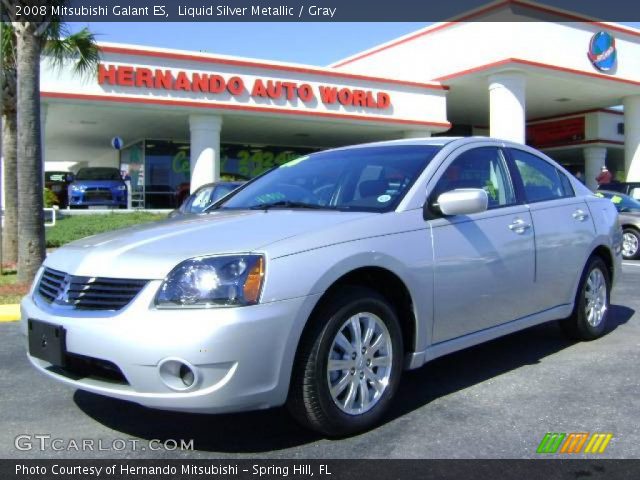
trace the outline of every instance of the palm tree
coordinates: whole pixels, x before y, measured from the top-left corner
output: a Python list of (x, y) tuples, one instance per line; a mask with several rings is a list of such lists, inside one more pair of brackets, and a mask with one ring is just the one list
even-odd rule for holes
[(7, 263), (15, 263), (17, 259), (17, 166), (16, 138), (17, 130), (16, 105), (16, 77), (14, 52), (15, 48), (15, 38), (9, 25), (3, 25), (0, 40), (0, 54), (2, 58), (2, 70), (0, 78), (2, 94), (2, 153), (4, 167), (3, 178), (3, 184), (5, 195), (4, 210), (5, 208), (4, 224), (2, 234), (2, 262)]
[[(17, 244), (18, 282), (31, 282), (44, 258), (45, 252), (42, 173), (43, 167), (41, 146), (39, 78), (40, 56), (44, 52), (59, 68), (73, 60), (75, 72), (82, 75), (95, 71), (99, 61), (99, 49), (92, 34), (85, 28), (74, 34), (69, 34), (65, 25), (56, 18), (42, 17), (39, 22), (12, 22), (11, 28), (3, 29), (3, 41), (4, 65), (8, 65), (11, 59), (13, 65), (5, 69), (5, 107), (3, 113), (7, 128), (2, 130), (5, 149), (5, 173), (12, 171), (10, 161), (17, 165), (17, 175), (12, 178), (5, 174), (5, 198), (9, 198), (15, 185), (17, 192), (17, 205), (11, 205), (17, 212), (17, 229), (11, 230), (10, 202), (6, 204), (7, 208), (4, 235), (9, 260), (15, 253)], [(14, 155), (7, 151), (6, 146), (17, 145)], [(7, 0), (2, 0), (11, 17), (12, 9)], [(61, 5), (64, 1), (49, 1), (40, 4)], [(9, 91), (11, 78), (15, 79), (13, 92)]]

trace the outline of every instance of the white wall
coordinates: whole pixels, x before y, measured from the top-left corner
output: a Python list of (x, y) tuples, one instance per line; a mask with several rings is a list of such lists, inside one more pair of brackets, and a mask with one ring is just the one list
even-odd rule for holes
[[(604, 28), (589, 23), (520, 22), (494, 22), (479, 21), (456, 24), (440, 29), (436, 26), (423, 30), (426, 34), (342, 66), (337, 66), (337, 70), (364, 74), (379, 75), (393, 70), (394, 77), (414, 81), (426, 81), (510, 58), (518, 58), (593, 73), (599, 73), (592, 65), (587, 56), (588, 46), (592, 35)], [(618, 69), (612, 72), (616, 77), (640, 80), (640, 37), (611, 31), (616, 40), (618, 55)]]
[[(269, 64), (249, 66), (208, 61), (162, 58), (150, 56), (103, 52), (103, 64), (108, 65), (129, 65), (152, 69), (172, 70), (175, 76), (177, 72), (218, 74), (224, 77), (241, 76), (247, 88), (250, 91), (256, 79), (288, 81), (310, 84), (316, 96), (316, 101), (307, 103), (298, 100), (254, 98), (247, 93), (238, 97), (223, 93), (217, 94), (138, 87), (99, 85), (95, 78), (83, 79), (74, 76), (68, 68), (62, 71), (57, 70), (45, 59), (41, 66), (41, 90), (45, 94), (61, 94), (71, 102), (77, 95), (96, 96), (88, 100), (94, 101), (102, 97), (132, 97), (140, 100), (173, 101), (187, 100), (218, 107), (213, 113), (224, 113), (224, 107), (248, 109), (247, 115), (268, 116), (271, 108), (275, 115), (280, 111), (319, 113), (318, 119), (336, 120), (325, 115), (348, 115), (349, 122), (357, 122), (359, 115), (394, 121), (446, 123), (446, 91), (394, 83), (334, 76), (334, 70), (308, 67), (308, 73), (304, 72), (274, 68)], [(379, 92), (387, 92), (391, 97), (391, 108), (384, 109), (324, 104), (317, 93), (320, 85), (371, 91), (375, 95)], [(181, 52), (211, 59), (219, 58), (191, 52)], [(445, 126), (433, 130), (442, 132), (449, 127)], [(328, 72), (329, 76), (314, 71)], [(153, 49), (155, 53), (167, 50)]]

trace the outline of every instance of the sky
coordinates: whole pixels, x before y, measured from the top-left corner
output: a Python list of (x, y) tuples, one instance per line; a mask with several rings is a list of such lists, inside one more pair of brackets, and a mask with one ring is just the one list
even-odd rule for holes
[[(335, 22), (311, 23), (307, 22), (215, 23), (194, 22), (162, 23), (111, 22), (107, 23), (70, 23), (73, 32), (87, 25), (100, 41), (133, 44), (238, 56), (324, 66), (387, 41), (428, 26), (430, 22), (394, 23), (351, 23)], [(640, 22), (620, 22), (635, 28), (640, 28)]]
[(324, 66), (353, 54), (427, 26), (429, 22), (399, 23), (301, 23), (294, 22), (280, 23), (220, 23), (124, 23), (70, 23), (73, 32), (87, 25), (96, 36), (98, 41), (124, 43), (247, 57)]

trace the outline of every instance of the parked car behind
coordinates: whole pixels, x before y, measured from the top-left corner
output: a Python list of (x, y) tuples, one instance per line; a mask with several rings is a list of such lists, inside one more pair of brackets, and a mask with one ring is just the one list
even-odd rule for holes
[(23, 333), (28, 336), (29, 360), (39, 371), (69, 386), (159, 409), (205, 413), (253, 410), (286, 405), (299, 422), (328, 436), (349, 435), (379, 423), (394, 398), (403, 370), (417, 368), (437, 357), (539, 324), (560, 319), (563, 330), (574, 339), (593, 340), (606, 333), (611, 289), (620, 274), (622, 236), (613, 202), (596, 196), (549, 157), (529, 147), (492, 138), (434, 138), (395, 141), (341, 148), (299, 157), (264, 174), (215, 203), (205, 215), (191, 215), (90, 237), (69, 244), (48, 255), (29, 295), (22, 300)]
[(201, 213), (214, 203), (246, 182), (227, 182), (221, 181), (203, 185), (197, 189), (194, 193), (188, 196), (179, 208), (169, 213), (170, 218), (185, 214), (196, 214)]
[(68, 188), (70, 203), (69, 201), (70, 208), (87, 208), (98, 207), (127, 208), (127, 188), (121, 176), (120, 172), (117, 168), (99, 167), (87, 167), (79, 170), (75, 176), (73, 181)]
[(72, 182), (73, 176), (70, 172), (62, 171), (48, 171), (44, 173), (45, 187), (52, 191), (56, 196), (58, 200), (57, 206), (61, 208), (66, 208), (68, 204), (68, 185)]
[(615, 181), (605, 184), (599, 185), (597, 190), (613, 191), (625, 194), (630, 196), (635, 199), (640, 199), (640, 182), (620, 182)]
[(599, 190), (595, 195), (610, 199), (618, 211), (620, 224), (623, 230), (623, 235), (622, 254), (624, 259), (633, 260), (640, 258), (640, 201), (629, 196), (615, 191)]

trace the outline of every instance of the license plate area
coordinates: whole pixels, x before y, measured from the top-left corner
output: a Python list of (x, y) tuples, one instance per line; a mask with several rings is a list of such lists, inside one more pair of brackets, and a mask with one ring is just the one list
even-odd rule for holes
[(66, 354), (66, 332), (63, 327), (36, 320), (28, 319), (28, 342), (30, 355), (37, 358), (48, 362), (55, 366), (64, 367)]

